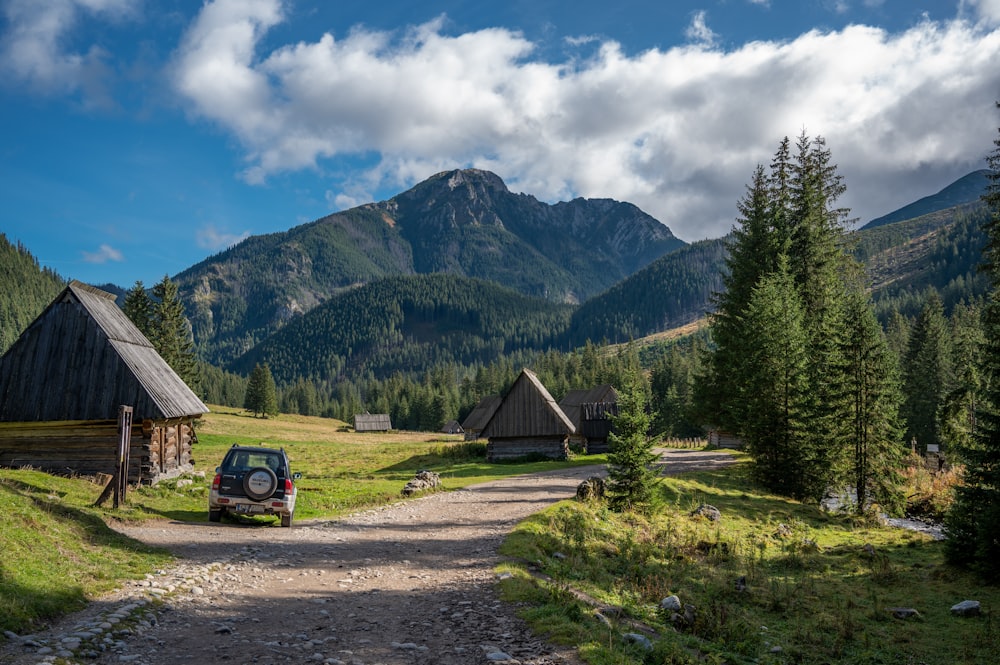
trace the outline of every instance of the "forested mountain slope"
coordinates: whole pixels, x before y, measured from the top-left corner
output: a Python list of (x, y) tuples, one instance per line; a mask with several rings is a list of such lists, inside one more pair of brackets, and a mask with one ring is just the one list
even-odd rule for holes
[(528, 350), (544, 350), (558, 345), (566, 330), (573, 307), (524, 295), (490, 282), (446, 274), (435, 274), (385, 278), (344, 292), (292, 322), (234, 362), (229, 369), (246, 374), (259, 362), (269, 364), (276, 381), (292, 381), (298, 377), (322, 381), (368, 376), (385, 377), (396, 371), (421, 372), (440, 363), (474, 364), (491, 362), (502, 356)]
[(885, 215), (870, 221), (862, 228), (869, 229), (893, 223), (912, 219), (940, 211), (971, 203), (978, 203), (981, 196), (986, 190), (989, 181), (987, 177), (989, 170), (981, 169), (968, 174), (952, 183), (935, 194), (925, 197)]
[(281, 233), (253, 237), (180, 273), (175, 277), (187, 306), (197, 345), (208, 360), (223, 364), (246, 352), (292, 319), (354, 286), (390, 276), (441, 272), (490, 280), (527, 294), (558, 302), (579, 303), (628, 276), (660, 256), (685, 244), (657, 221), (631, 204), (605, 200), (576, 200), (549, 206), (528, 195), (511, 193), (498, 175), (474, 169), (442, 173), (387, 201), (360, 206)]
[(15, 245), (10, 242), (5, 234), (0, 233), (0, 356), (6, 351), (27, 327), (65, 286), (65, 281), (53, 271), (41, 268), (37, 260), (28, 250), (19, 243)]

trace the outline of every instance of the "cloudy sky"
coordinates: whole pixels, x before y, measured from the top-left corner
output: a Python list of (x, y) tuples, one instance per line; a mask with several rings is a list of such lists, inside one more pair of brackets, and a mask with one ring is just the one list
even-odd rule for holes
[(474, 167), (495, 171), (514, 190), (551, 202), (582, 196), (633, 201), (687, 241), (726, 234), (756, 163), (768, 163), (782, 136), (823, 135), (849, 188), (844, 203), (863, 222), (931, 193), (983, 165), (1000, 122), (1000, 0), (599, 0), (516, 0), (488, 3), (441, 0), (324, 0), (0, 0), (0, 230), (65, 277), (129, 287), (138, 279), (149, 286), (250, 235), (281, 231), (341, 209), (393, 196), (442, 169)]

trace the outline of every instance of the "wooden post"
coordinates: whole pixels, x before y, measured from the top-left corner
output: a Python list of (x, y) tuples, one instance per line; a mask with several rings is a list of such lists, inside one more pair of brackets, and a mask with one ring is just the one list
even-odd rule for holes
[(133, 407), (123, 405), (119, 407), (118, 424), (118, 432), (119, 436), (118, 449), (118, 462), (113, 502), (113, 507), (117, 509), (120, 502), (124, 502), (127, 489), (130, 444), (132, 424)]

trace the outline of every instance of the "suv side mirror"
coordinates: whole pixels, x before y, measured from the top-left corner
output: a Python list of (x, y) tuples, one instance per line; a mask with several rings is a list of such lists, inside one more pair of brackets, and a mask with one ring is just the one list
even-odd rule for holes
[(297, 480), (301, 479), (302, 475), (300, 472), (297, 472), (292, 475), (293, 480)]

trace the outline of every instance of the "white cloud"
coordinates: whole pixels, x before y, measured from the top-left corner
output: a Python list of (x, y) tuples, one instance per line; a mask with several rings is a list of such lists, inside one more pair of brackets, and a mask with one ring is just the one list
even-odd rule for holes
[(322, 168), (334, 159), (376, 155), (377, 164), (330, 186), (330, 205), (348, 206), (370, 191), (404, 188), (442, 169), (470, 166), (496, 171), (511, 187), (551, 201), (577, 196), (610, 197), (638, 204), (687, 240), (719, 236), (731, 228), (736, 203), (757, 162), (768, 163), (781, 137), (805, 132), (824, 136), (849, 185), (845, 202), (862, 218), (872, 218), (917, 198), (980, 166), (996, 132), (994, 101), (1000, 88), (1000, 32), (958, 20), (945, 23), (925, 21), (898, 35), (859, 25), (830, 33), (812, 31), (785, 43), (754, 42), (729, 50), (698, 45), (626, 55), (616, 42), (601, 42), (588, 59), (553, 63), (532, 57), (534, 45), (517, 32), (495, 28), (457, 35), (445, 34), (440, 20), (394, 34), (357, 28), (342, 38), (330, 34), (260, 53), (263, 35), (282, 20), (282, 5), (275, 0), (222, 0), (205, 6), (175, 56), (174, 82), (192, 112), (230, 131), (245, 149), (247, 180), (260, 183), (273, 173)]
[(717, 35), (708, 26), (706, 20), (706, 13), (703, 9), (694, 13), (692, 20), (685, 32), (685, 36), (690, 40), (696, 43), (706, 46), (710, 46), (714, 45), (717, 39)]
[(92, 252), (82, 251), (83, 260), (88, 263), (100, 264), (104, 264), (110, 261), (119, 262), (125, 261), (122, 252), (106, 244), (101, 244), (99, 248), (96, 252)]
[(974, 14), (984, 23), (991, 26), (1000, 26), (1000, 0), (962, 0), (961, 5), (965, 8), (971, 8)]
[(250, 236), (250, 231), (245, 231), (240, 234), (235, 234), (218, 230), (213, 224), (209, 224), (197, 230), (196, 235), (196, 242), (198, 246), (204, 249), (212, 251), (217, 251), (229, 248)]
[(16, 81), (44, 94), (81, 94), (85, 106), (102, 107), (113, 105), (108, 89), (110, 69), (107, 63), (108, 54), (100, 44), (91, 44), (81, 51), (71, 51), (66, 49), (69, 34), (83, 14), (96, 14), (111, 20), (120, 20), (133, 14), (141, 0), (9, 0), (2, 8), (8, 29), (0, 36), (0, 71), (12, 82)]

